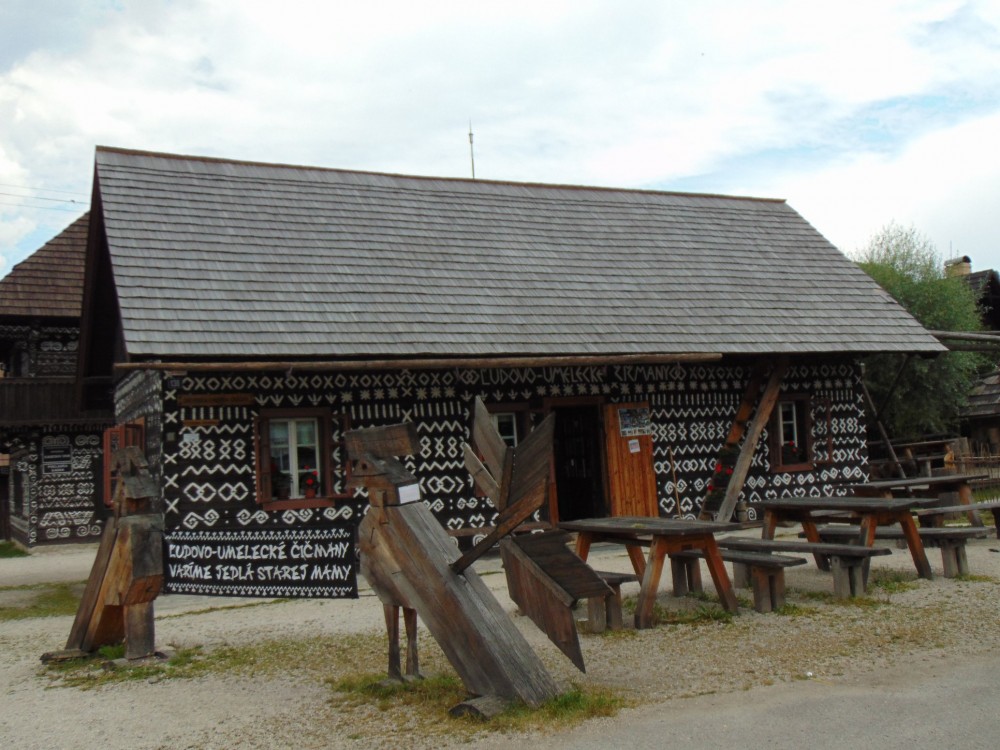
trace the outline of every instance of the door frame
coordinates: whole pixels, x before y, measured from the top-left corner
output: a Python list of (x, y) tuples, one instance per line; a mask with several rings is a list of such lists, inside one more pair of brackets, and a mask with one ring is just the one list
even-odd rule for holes
[[(608, 401), (607, 396), (590, 396), (546, 397), (542, 399), (542, 415), (545, 417), (557, 409), (585, 406), (594, 406), (597, 416), (599, 461), (601, 478), (601, 489), (606, 506), (609, 501), (609, 491), (606, 446), (605, 440), (606, 432), (606, 427), (604, 423), (603, 408)], [(555, 453), (553, 452), (550, 462), (548, 510), (550, 523), (556, 526), (559, 522), (558, 491), (556, 478)]]

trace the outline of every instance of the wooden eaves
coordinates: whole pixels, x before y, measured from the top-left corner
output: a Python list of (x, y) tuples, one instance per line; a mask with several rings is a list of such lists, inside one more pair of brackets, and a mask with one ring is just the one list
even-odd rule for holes
[(682, 362), (714, 362), (722, 359), (722, 353), (673, 353), (663, 354), (523, 356), (381, 359), (262, 361), (209, 362), (205, 361), (134, 361), (115, 364), (115, 370), (122, 372), (141, 370), (194, 371), (263, 371), (267, 370), (312, 371), (355, 371), (375, 369), (427, 369), (589, 366), (606, 364), (623, 365), (652, 365)]

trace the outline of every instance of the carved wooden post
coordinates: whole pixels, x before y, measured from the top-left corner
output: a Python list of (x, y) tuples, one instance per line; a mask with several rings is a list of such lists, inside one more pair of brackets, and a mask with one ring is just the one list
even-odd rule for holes
[(408, 639), (407, 670), (417, 668), (415, 615), (406, 615), (407, 608), (419, 614), (468, 689), (474, 696), (486, 697), (486, 701), (464, 704), (462, 709), (485, 713), (507, 701), (520, 700), (534, 707), (559, 694), (556, 684), (485, 584), (470, 567), (457, 573), (451, 566), (459, 556), (455, 545), (425, 504), (420, 501), (417, 481), (394, 456), (413, 454), (417, 451), (416, 429), (411, 423), (349, 432), (345, 436), (348, 455), (352, 461), (352, 484), (368, 488), (371, 505), (358, 530), (362, 573), (385, 606), (390, 637), (390, 674), (399, 667), (398, 616), (389, 616), (389, 608), (402, 606)]
[(155, 637), (153, 603), (163, 585), (163, 519), (161, 514), (152, 512), (153, 501), (158, 494), (158, 488), (150, 475), (145, 458), (137, 447), (128, 447), (115, 453), (112, 459), (119, 476), (114, 496), (114, 514), (108, 521), (64, 651), (45, 654), (43, 660), (58, 660), (85, 655), (105, 645), (113, 645), (124, 641), (126, 659), (138, 659), (155, 654)]

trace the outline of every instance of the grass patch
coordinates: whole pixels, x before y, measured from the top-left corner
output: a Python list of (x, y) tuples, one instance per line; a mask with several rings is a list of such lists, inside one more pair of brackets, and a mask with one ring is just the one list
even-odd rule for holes
[(384, 641), (373, 636), (356, 635), (305, 639), (272, 639), (245, 646), (222, 645), (207, 651), (200, 646), (178, 648), (166, 662), (118, 666), (108, 663), (124, 654), (111, 646), (86, 659), (49, 663), (42, 672), (51, 678), (54, 686), (73, 687), (88, 689), (110, 684), (141, 680), (185, 679), (210, 674), (237, 674), (249, 677), (268, 677), (279, 674), (309, 674), (321, 678), (333, 671), (352, 672), (359, 660), (380, 663), (384, 660)]
[(34, 591), (35, 595), (20, 603), (0, 607), (0, 621), (8, 621), (55, 616), (74, 615), (78, 608), (81, 594), (75, 590), (78, 584), (61, 583), (5, 588), (4, 591)]
[(813, 607), (806, 607), (796, 604), (787, 602), (781, 606), (772, 610), (773, 614), (780, 616), (791, 617), (813, 617), (819, 614), (819, 610)]
[(48, 664), (44, 672), (56, 686), (90, 689), (110, 684), (135, 681), (157, 681), (161, 679), (181, 677), (193, 677), (197, 672), (190, 667), (193, 663), (190, 652), (199, 652), (198, 648), (180, 650), (163, 663), (138, 662), (134, 665), (121, 666), (111, 663), (115, 660), (123, 658), (125, 649), (123, 644), (102, 647), (89, 658)]
[(544, 730), (548, 732), (564, 730), (593, 718), (612, 716), (632, 703), (606, 689), (590, 687), (585, 690), (575, 685), (572, 689), (548, 701), (535, 710), (523, 705), (513, 706), (498, 716), (485, 722), (485, 727), (491, 731), (508, 733)]
[[(659, 625), (701, 625), (715, 623), (729, 623), (733, 621), (734, 615), (717, 605), (707, 604), (700, 604), (693, 608), (684, 608), (674, 609), (665, 607), (656, 601), (653, 607), (653, 622)], [(623, 612), (627, 614), (634, 614), (637, 606), (637, 597), (632, 596), (623, 598)], [(692, 594), (685, 598), (690, 599), (700, 599), (708, 602), (715, 601), (705, 595)]]
[(973, 574), (960, 574), (955, 576), (953, 580), (969, 582), (1000, 583), (996, 578), (987, 575)]
[(7, 541), (2, 541), (0, 544), (0, 559), (5, 558), (18, 558), (28, 556), (28, 552), (11, 542)]
[(446, 714), (449, 708), (464, 700), (466, 693), (460, 680), (455, 675), (440, 675), (413, 681), (398, 683), (387, 680), (384, 674), (352, 675), (338, 679), (329, 679), (325, 681), (337, 695), (331, 701), (342, 706), (356, 706), (373, 703), (381, 711), (387, 711), (405, 706), (418, 708), (442, 715)]
[(915, 589), (917, 577), (915, 572), (908, 572), (883, 568), (871, 569), (868, 584), (869, 589), (878, 590), (887, 594), (893, 594)]
[(841, 598), (834, 596), (833, 593), (813, 591), (800, 591), (800, 595), (807, 600), (820, 602), (834, 606), (845, 607), (853, 607), (861, 609), (871, 609), (888, 604), (887, 600), (879, 599), (868, 596)]
[(520, 703), (513, 704), (497, 716), (484, 720), (471, 717), (452, 717), (447, 711), (467, 698), (467, 692), (458, 677), (452, 674), (439, 675), (403, 683), (389, 682), (383, 673), (351, 676), (326, 681), (335, 694), (329, 702), (339, 710), (373, 705), (380, 712), (398, 716), (408, 710), (411, 720), (415, 710), (424, 721), (435, 722), (439, 731), (462, 734), (470, 730), (504, 733), (543, 730), (550, 732), (568, 728), (591, 718), (613, 715), (630, 703), (608, 690), (600, 688), (583, 689), (577, 686), (534, 709)]

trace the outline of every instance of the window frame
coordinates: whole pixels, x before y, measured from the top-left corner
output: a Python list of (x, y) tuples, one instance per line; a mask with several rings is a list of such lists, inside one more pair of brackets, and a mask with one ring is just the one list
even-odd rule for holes
[[(515, 430), (515, 445), (524, 440), (531, 432), (531, 415), (533, 411), (527, 403), (519, 402), (499, 402), (485, 405), (492, 418), (499, 415), (510, 415), (513, 419)], [(495, 428), (496, 421), (492, 420)], [(505, 439), (504, 444), (509, 445)]]
[[(769, 445), (771, 470), (775, 472), (808, 471), (816, 468), (816, 463), (813, 440), (813, 398), (807, 394), (783, 394), (775, 404), (769, 424)], [(783, 426), (782, 406), (791, 404), (795, 410), (795, 426), (799, 445), (804, 448), (804, 457), (796, 460), (786, 460), (784, 453)], [(804, 445), (802, 439), (804, 434)]]
[[(328, 408), (318, 407), (291, 408), (271, 408), (261, 409), (254, 419), (254, 445), (256, 492), (255, 503), (265, 510), (290, 510), (311, 508), (332, 507), (336, 500), (351, 498), (351, 493), (347, 489), (349, 474), (349, 463), (344, 458), (343, 443), (339, 442), (341, 459), (337, 466), (343, 477), (344, 493), (331, 492), (334, 485), (334, 452), (333, 427), (335, 422), (339, 423), (341, 437), (349, 428), (347, 415), (331, 412)], [(313, 497), (295, 497), (287, 499), (275, 499), (272, 495), (272, 486), (270, 460), (270, 421), (275, 420), (301, 420), (315, 419), (317, 423), (317, 450), (320, 464), (318, 474), (324, 492)]]

